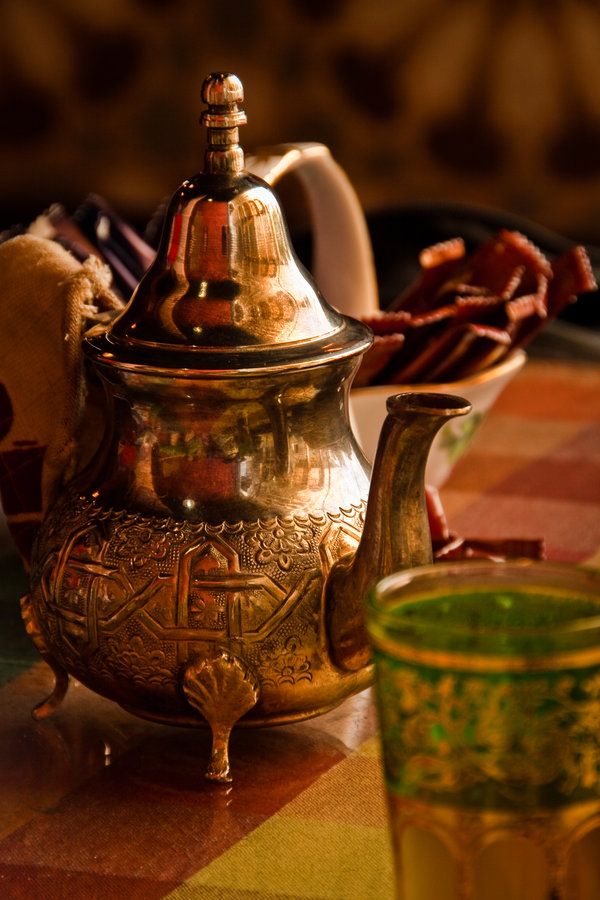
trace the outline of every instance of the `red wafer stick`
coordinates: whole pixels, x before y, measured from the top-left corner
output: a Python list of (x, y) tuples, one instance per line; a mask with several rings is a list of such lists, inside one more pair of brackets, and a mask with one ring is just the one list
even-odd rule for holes
[(405, 339), (404, 335), (400, 334), (382, 335), (376, 335), (371, 347), (364, 357), (353, 383), (353, 387), (361, 387), (375, 383), (396, 355), (401, 349)]

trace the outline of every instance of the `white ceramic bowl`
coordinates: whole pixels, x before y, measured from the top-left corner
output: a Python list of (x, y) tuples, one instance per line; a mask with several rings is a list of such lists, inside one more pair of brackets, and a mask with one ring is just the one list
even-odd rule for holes
[(386, 415), (386, 401), (389, 396), (404, 392), (439, 392), (457, 395), (466, 399), (473, 405), (470, 415), (453, 419), (444, 425), (434, 440), (427, 463), (426, 482), (439, 488), (446, 480), (455, 464), (466, 450), (488, 411), (501, 392), (524, 364), (527, 358), (524, 350), (516, 350), (507, 359), (484, 371), (462, 380), (443, 384), (386, 385), (357, 388), (352, 390), (350, 396), (350, 416), (354, 433), (365, 454), (370, 460), (374, 458), (381, 428)]

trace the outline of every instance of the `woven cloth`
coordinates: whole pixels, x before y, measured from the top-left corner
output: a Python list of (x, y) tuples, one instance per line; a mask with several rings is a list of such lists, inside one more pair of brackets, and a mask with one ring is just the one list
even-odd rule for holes
[(0, 246), (0, 496), (11, 533), (22, 556), (27, 559), (38, 524), (63, 484), (85, 460), (98, 438), (98, 403), (84, 404), (84, 385), (81, 344), (82, 332), (104, 312), (116, 311), (123, 306), (110, 289), (111, 271), (93, 255), (82, 264), (57, 243), (30, 235), (14, 237)]

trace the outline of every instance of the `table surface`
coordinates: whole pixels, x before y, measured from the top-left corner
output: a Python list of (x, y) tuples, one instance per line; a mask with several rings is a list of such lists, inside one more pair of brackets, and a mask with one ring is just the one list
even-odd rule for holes
[[(51, 677), (24, 635), (18, 614), (18, 595), (26, 584), (15, 557), (6, 551), (0, 563), (0, 836), (0, 896), (4, 898), (102, 900), (177, 898), (312, 900), (318, 898), (386, 900), (392, 896), (391, 860), (372, 695), (367, 690), (321, 718), (297, 725), (235, 733), (232, 743), (233, 785), (213, 786), (201, 777), (208, 752), (208, 734), (201, 730), (169, 728), (141, 721), (77, 684), (52, 719), (35, 724), (29, 709), (50, 690)], [(502, 395), (441, 493), (451, 529), (468, 538), (545, 538), (548, 558), (600, 566), (600, 365), (531, 360)]]

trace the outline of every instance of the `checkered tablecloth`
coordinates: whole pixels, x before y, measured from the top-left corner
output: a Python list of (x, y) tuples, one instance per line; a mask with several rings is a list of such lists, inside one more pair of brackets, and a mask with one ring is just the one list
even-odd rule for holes
[[(72, 687), (56, 717), (36, 725), (28, 711), (49, 690), (50, 675), (23, 637), (16, 606), (23, 579), (12, 556), (2, 561), (2, 635), (0, 646), (0, 816), (0, 898), (36, 900), (136, 900), (209, 898), (213, 900), (359, 900), (392, 898), (391, 860), (374, 712), (370, 691), (357, 696), (322, 718), (292, 726), (236, 733), (231, 747), (235, 782), (227, 787), (206, 784), (202, 775), (210, 738), (202, 730), (173, 729), (140, 721), (80, 686)], [(545, 537), (548, 558), (600, 566), (600, 366), (530, 361), (495, 406), (441, 494), (452, 530), (466, 537)]]

